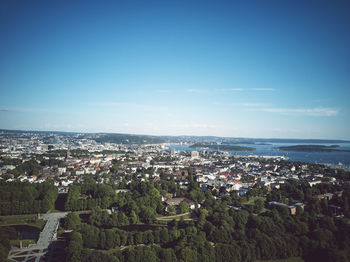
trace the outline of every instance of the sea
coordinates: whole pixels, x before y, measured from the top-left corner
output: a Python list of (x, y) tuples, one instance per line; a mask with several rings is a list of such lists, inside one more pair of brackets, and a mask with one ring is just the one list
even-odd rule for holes
[[(350, 152), (301, 152), (287, 151), (279, 150), (278, 147), (288, 146), (303, 145), (310, 145), (310, 143), (279, 143), (257, 144), (245, 144), (234, 144), (234, 146), (242, 146), (253, 147), (257, 149), (254, 151), (243, 151), (221, 150), (219, 151), (225, 151), (229, 152), (233, 155), (236, 153), (243, 156), (251, 155), (266, 156), (282, 156), (286, 157), (291, 161), (299, 161), (309, 163), (324, 164), (329, 165), (335, 167), (340, 167), (345, 169), (350, 170)], [(179, 151), (217, 151), (213, 149), (198, 149), (190, 148), (190, 145), (174, 145), (176, 144), (167, 146), (169, 149), (173, 148)], [(350, 143), (339, 143), (336, 149), (341, 150), (350, 150)], [(333, 143), (317, 143), (317, 145), (321, 145), (330, 146), (335, 144)]]

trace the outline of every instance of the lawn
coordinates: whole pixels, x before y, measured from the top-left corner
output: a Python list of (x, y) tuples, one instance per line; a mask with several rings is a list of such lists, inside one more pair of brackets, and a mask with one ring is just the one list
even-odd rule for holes
[(0, 216), (0, 225), (28, 225), (36, 227), (42, 229), (44, 226), (46, 222), (46, 221), (37, 218), (39, 217), (35, 214), (30, 214), (32, 215), (18, 215), (4, 216)]
[(175, 219), (176, 220), (180, 220), (181, 218), (186, 219), (191, 219), (191, 217), (190, 213), (183, 213), (185, 214), (180, 214), (176, 215), (168, 216), (157, 217), (157, 221), (158, 220), (170, 221)]
[[(22, 240), (22, 247), (27, 247), (31, 244), (35, 244), (35, 240)], [(10, 242), (11, 246), (20, 247), (20, 240), (10, 240)]]

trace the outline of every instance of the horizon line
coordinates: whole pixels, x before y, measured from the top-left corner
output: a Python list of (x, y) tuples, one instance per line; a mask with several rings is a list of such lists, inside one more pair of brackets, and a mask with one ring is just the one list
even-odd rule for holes
[(27, 130), (19, 129), (12, 129), (0, 128), (0, 132), (4, 131), (21, 132), (35, 132), (40, 133), (38, 132), (51, 133), (49, 132), (56, 133), (71, 133), (80, 134), (78, 133), (87, 134), (119, 134), (123, 135), (142, 136), (168, 137), (211, 137), (224, 138), (247, 139), (276, 139), (285, 140), (289, 139), (290, 140), (315, 140), (313, 141), (320, 140), (336, 141), (341, 142), (349, 142), (350, 144), (350, 139), (346, 139), (326, 138), (305, 138), (271, 137), (259, 137), (229, 136), (207, 135), (184, 135), (186, 134), (178, 135), (157, 135), (151, 134), (133, 133), (129, 133), (107, 132), (90, 132), (74, 131), (70, 131), (48, 130), (31, 130), (25, 129)]

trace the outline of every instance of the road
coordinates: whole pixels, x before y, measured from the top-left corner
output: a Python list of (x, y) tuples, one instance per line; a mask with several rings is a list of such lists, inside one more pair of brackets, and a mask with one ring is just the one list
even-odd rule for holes
[(66, 212), (59, 213), (47, 213), (41, 216), (41, 218), (47, 221), (42, 231), (36, 244), (31, 245), (26, 248), (18, 248), (12, 247), (9, 253), (8, 259), (12, 261), (18, 261), (25, 262), (30, 260), (31, 261), (40, 262), (41, 257), (45, 255), (49, 246), (53, 240), (55, 240), (60, 219), (64, 217), (69, 213)]

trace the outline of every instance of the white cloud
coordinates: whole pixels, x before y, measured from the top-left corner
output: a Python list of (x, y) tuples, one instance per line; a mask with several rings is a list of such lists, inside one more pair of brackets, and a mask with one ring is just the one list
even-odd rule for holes
[(268, 104), (260, 103), (243, 103), (240, 105), (247, 107), (264, 107), (268, 106)]
[(51, 130), (57, 131), (61, 131), (59, 130), (66, 131), (74, 131), (86, 129), (86, 126), (78, 123), (72, 124), (68, 123), (66, 124), (48, 123), (44, 123), (37, 128), (40, 130), (46, 130), (53, 131)]
[(275, 91), (275, 89), (273, 88), (253, 88), (250, 90), (257, 91)]
[(187, 89), (186, 92), (193, 93), (206, 93), (207, 91), (208, 90), (196, 89)]
[(275, 91), (275, 89), (273, 88), (247, 88), (249, 89), (243, 88), (221, 88), (223, 89), (219, 89), (217, 90), (224, 91), (246, 91), (250, 90), (253, 91)]
[(261, 107), (257, 108), (249, 108), (245, 110), (250, 111), (270, 112), (272, 113), (291, 114), (301, 115), (314, 116), (334, 116), (338, 115), (339, 111), (338, 109), (330, 108), (316, 107), (318, 108), (266, 108)]
[(124, 107), (122, 108), (129, 107), (134, 108), (138, 110), (163, 110), (167, 109), (167, 108), (163, 106), (153, 105), (143, 104), (133, 103), (117, 102), (106, 101), (102, 102), (98, 102), (90, 104), (90, 106), (110, 107)]
[(0, 108), (0, 112), (12, 112), (14, 111), (8, 108)]
[(47, 108), (25, 108), (19, 107), (21, 108), (0, 108), (0, 112), (6, 112), (27, 113), (53, 113), (57, 112), (56, 110)]
[(221, 88), (223, 89), (219, 89), (217, 90), (224, 91), (243, 91), (246, 89), (242, 88)]

